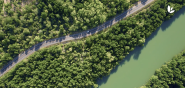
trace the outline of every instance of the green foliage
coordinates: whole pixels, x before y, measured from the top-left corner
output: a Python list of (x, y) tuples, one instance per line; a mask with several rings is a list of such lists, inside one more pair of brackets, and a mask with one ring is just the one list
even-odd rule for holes
[(185, 65), (185, 58), (184, 54), (185, 50), (184, 51), (177, 55), (173, 58), (172, 59), (172, 60), (168, 62), (159, 69), (156, 70), (155, 73), (150, 79), (145, 86), (141, 86), (143, 87), (150, 88), (184, 88), (185, 86), (185, 69), (184, 71)]
[[(161, 7), (165, 2), (158, 0), (156, 4), (153, 5), (152, 9), (141, 13), (134, 17), (129, 17), (128, 19), (124, 20), (113, 26), (105, 33), (104, 32), (90, 37), (85, 39), (85, 41), (72, 42), (68, 44), (64, 45), (62, 44), (43, 49), (36, 52), (29, 57), (26, 62), (22, 62), (13, 70), (5, 76), (0, 79), (4, 80), (0, 82), (0, 87), (4, 87), (8, 85), (8, 87), (46, 87), (79, 88), (83, 88), (91, 86), (97, 87), (98, 86), (95, 82), (97, 78), (101, 78), (106, 75), (108, 75), (113, 68), (118, 65), (121, 60), (123, 60), (126, 55), (136, 47), (134, 46), (143, 45), (145, 40), (157, 27), (161, 25), (164, 20), (168, 19), (169, 14), (166, 13), (166, 12), (162, 13), (160, 11), (156, 11), (156, 9), (161, 9), (162, 12), (165, 8)], [(182, 87), (185, 81), (184, 76), (184, 56), (177, 56), (171, 62), (171, 64), (164, 65), (161, 69), (157, 70), (155, 76), (152, 76), (147, 86), (153, 86), (150, 88), (157, 88), (155, 87), (164, 88), (168, 88), (169, 86)], [(4, 39), (2, 42), (3, 47), (10, 48), (9, 51), (19, 52), (15, 50), (12, 50), (11, 47), (19, 50), (18, 44), (8, 45), (11, 43), (9, 39)], [(6, 53), (2, 56), (0, 56), (3, 60), (5, 59), (11, 60), (10, 53)], [(65, 30), (65, 25), (60, 25), (59, 27), (61, 32)], [(34, 41), (37, 42), (41, 41), (39, 36), (35, 36)], [(158, 14), (164, 14), (158, 20)], [(32, 39), (29, 43), (30, 44), (34, 43)], [(26, 30), (23, 27), (20, 31)], [(53, 6), (54, 9), (58, 6)], [(70, 9), (65, 11), (67, 12), (71, 10)], [(143, 25), (137, 25), (138, 23)], [(38, 28), (34, 29), (38, 31)], [(39, 31), (40, 34), (43, 31)], [(13, 38), (10, 39), (14, 40)]]
[(0, 14), (2, 12), (3, 8), (3, 6), (4, 0), (1, 0), (0, 3)]
[[(0, 40), (1, 47), (0, 45), (0, 50), (2, 54), (9, 54), (14, 58), (19, 53), (24, 50), (28, 48), (29, 48), (35, 44), (43, 41), (44, 40), (58, 37), (74, 33), (75, 32), (79, 32), (96, 26), (108, 20), (111, 17), (108, 15), (115, 16), (118, 10), (115, 9), (117, 5), (118, 6), (120, 7), (119, 11), (125, 10), (121, 8), (126, 8), (130, 5), (124, 5), (129, 3), (124, 2), (125, 0), (118, 1), (116, 0), (110, 2), (115, 2), (117, 4), (110, 8), (109, 7), (106, 3), (108, 3), (100, 0), (91, 0), (85, 1), (77, 0), (30, 0), (33, 1), (32, 3), (21, 8), (21, 4), (23, 0), (15, 0), (9, 3), (5, 4), (4, 4), (4, 0), (0, 0)], [(0, 56), (0, 68), (12, 59), (4, 59), (10, 57), (1, 58)], [(20, 50), (16, 50), (16, 54), (13, 50), (13, 48), (17, 49), (21, 49)], [(18, 48), (13, 47), (17, 44), (19, 44)], [(36, 1), (38, 1), (38, 5), (34, 5)], [(110, 9), (114, 9), (115, 13), (114, 11), (111, 12)], [(12, 4), (13, 4), (15, 8), (12, 8)], [(2, 10), (4, 5), (4, 12)]]

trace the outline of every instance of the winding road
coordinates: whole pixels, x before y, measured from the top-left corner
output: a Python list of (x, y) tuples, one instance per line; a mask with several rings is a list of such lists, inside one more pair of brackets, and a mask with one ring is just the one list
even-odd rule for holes
[[(6, 65), (0, 70), (0, 77), (13, 67), (18, 63), (41, 48), (49, 46), (55, 44), (68, 41), (77, 39), (81, 39), (81, 38), (89, 36), (103, 30), (104, 29), (109, 27), (113, 25), (122, 19), (140, 10), (144, 7), (148, 5), (149, 4), (155, 0), (142, 0), (142, 2), (137, 4), (138, 5), (134, 6), (131, 8), (125, 11), (121, 14), (110, 20), (106, 22), (101, 25), (86, 31), (84, 31), (80, 33), (70, 35), (62, 37), (57, 38), (44, 41), (35, 45), (21, 53)], [(87, 32), (88, 31), (90, 32)]]

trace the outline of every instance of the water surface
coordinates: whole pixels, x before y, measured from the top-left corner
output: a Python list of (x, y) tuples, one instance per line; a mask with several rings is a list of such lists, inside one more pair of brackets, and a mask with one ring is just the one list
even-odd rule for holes
[(169, 20), (164, 22), (163, 23), (150, 37), (146, 39), (145, 46), (141, 47), (137, 47), (121, 62), (119, 66), (112, 70), (110, 75), (105, 77), (104, 76), (102, 80), (98, 80), (97, 82), (99, 86), (98, 88), (137, 88), (145, 84), (154, 73), (156, 69), (160, 68), (164, 63), (172, 59), (172, 57), (179, 53), (184, 49), (185, 49), (185, 7), (184, 7), (177, 12), (176, 12), (174, 16)]

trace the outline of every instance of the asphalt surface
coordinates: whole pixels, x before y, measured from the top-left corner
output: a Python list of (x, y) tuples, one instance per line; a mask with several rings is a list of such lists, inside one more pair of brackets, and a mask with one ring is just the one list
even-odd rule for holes
[[(153, 1), (155, 0), (142, 0), (142, 2), (135, 6), (134, 6), (126, 11), (125, 11), (121, 14), (110, 20), (106, 22), (101, 25), (86, 31), (84, 31), (80, 33), (75, 34), (66, 36), (53, 39), (47, 40), (37, 44), (26, 50), (22, 53), (21, 53), (6, 65), (0, 70), (0, 77), (13, 67), (18, 63), (33, 53), (41, 48), (49, 46), (55, 44), (62, 42), (64, 42), (72, 40), (78, 39), (89, 36), (100, 31), (113, 25), (122, 19), (128, 16), (129, 16), (135, 12), (136, 12), (152, 2)], [(87, 32), (88, 31), (90, 32)]]

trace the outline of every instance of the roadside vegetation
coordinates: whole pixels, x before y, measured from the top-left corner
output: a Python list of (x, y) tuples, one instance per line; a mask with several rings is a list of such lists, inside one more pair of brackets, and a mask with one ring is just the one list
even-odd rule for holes
[(144, 12), (140, 12), (140, 13), (133, 17), (129, 17), (125, 20), (123, 20), (111, 27), (105, 32), (88, 37), (83, 40), (75, 42), (71, 42), (67, 44), (60, 44), (56, 46), (50, 46), (52, 47), (42, 49), (29, 56), (26, 60), (19, 63), (11, 70), (0, 78), (0, 87), (49, 87), (54, 88), (52, 87), (61, 88), (84, 88), (94, 86), (95, 88), (99, 85), (96, 84), (96, 79), (104, 76), (109, 75), (110, 71), (117, 65), (118, 65), (120, 61), (124, 59), (125, 56), (137, 46), (142, 46), (144, 43), (146, 38), (150, 36), (152, 32), (156, 30), (162, 23), (162, 22), (171, 18), (175, 13), (170, 14), (166, 11), (167, 5), (174, 5), (175, 12), (184, 6), (185, 1), (181, 1), (175, 0), (176, 1), (166, 0), (156, 0), (156, 2), (148, 9)]
[(139, 87), (142, 88), (185, 88), (185, 50), (183, 51), (179, 54), (173, 57), (171, 61), (168, 62), (160, 68), (155, 71), (155, 73), (150, 79), (145, 86)]
[(120, 13), (129, 8), (130, 5), (139, 0), (130, 0), (130, 2), (127, 2), (127, 0), (85, 0), (87, 1), (81, 0), (29, 0), (30, 4), (26, 5), (21, 5), (22, 2), (25, 2), (25, 0), (10, 0), (10, 3), (3, 3), (3, 0), (0, 0), (0, 68), (8, 62), (12, 60), (16, 56), (24, 50), (29, 48), (35, 44), (42, 41), (70, 34), (86, 30), (90, 28), (92, 28), (106, 21), (110, 18)]

